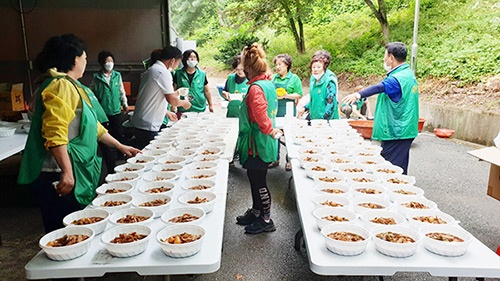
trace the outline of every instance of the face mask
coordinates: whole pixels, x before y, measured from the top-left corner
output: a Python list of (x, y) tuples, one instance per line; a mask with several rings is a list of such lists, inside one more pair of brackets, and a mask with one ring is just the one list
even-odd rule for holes
[(106, 62), (104, 66), (105, 70), (110, 71), (113, 69), (114, 65), (114, 63), (112, 62)]
[(320, 80), (324, 73), (320, 73), (322, 74), (313, 74), (313, 76), (318, 82)]
[(188, 66), (193, 68), (197, 66), (196, 65), (198, 64), (198, 61), (196, 61), (188, 60), (187, 63)]
[(384, 68), (386, 72), (388, 72), (392, 70), (392, 68), (389, 64), (388, 66), (384, 61)]

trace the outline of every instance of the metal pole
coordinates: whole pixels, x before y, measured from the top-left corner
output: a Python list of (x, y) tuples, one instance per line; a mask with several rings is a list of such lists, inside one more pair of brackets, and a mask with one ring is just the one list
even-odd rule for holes
[(414, 25), (413, 36), (412, 52), (411, 57), (411, 68), (415, 75), (416, 75), (416, 61), (418, 45), (417, 44), (418, 27), (419, 19), (419, 0), (416, 0), (415, 5)]
[(28, 44), (26, 30), (24, 18), (24, 12), (23, 7), (22, 0), (19, 0), (19, 6), (20, 16), (22, 28), (24, 46), (25, 56), (25, 57), (27, 65), (27, 70), (30, 99), (33, 94), (33, 90), (32, 86), (31, 75), (32, 63), (29, 58)]

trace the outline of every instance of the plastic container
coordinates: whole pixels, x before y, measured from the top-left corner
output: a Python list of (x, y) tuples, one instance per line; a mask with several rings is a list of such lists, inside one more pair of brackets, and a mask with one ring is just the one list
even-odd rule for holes
[[(93, 229), (95, 235), (97, 235), (104, 231), (108, 221), (110, 215), (108, 211), (101, 209), (93, 209), (90, 208), (74, 212), (67, 215), (63, 218), (63, 223), (65, 226), (78, 227), (87, 227)], [(90, 218), (93, 217), (99, 217), (103, 219), (93, 223), (77, 225), (78, 224), (73, 224), (74, 221), (86, 218)]]
[[(217, 197), (215, 193), (208, 191), (190, 191), (183, 194), (178, 197), (178, 200), (182, 205), (192, 207), (202, 208), (205, 212), (207, 214), (211, 212), (212, 211)], [(197, 199), (195, 198), (202, 199), (206, 199), (207, 201), (208, 202), (200, 203), (190, 203), (187, 201), (194, 201)]]
[(335, 224), (353, 224), (357, 219), (357, 215), (354, 213), (344, 208), (319, 207), (321, 208), (316, 208), (313, 212), (313, 216), (315, 217), (317, 225), (320, 230), (324, 227), (328, 225)]
[[(370, 233), (365, 229), (361, 227), (353, 225), (347, 224), (337, 224), (333, 225), (329, 225), (322, 228), (321, 233), (324, 238), (327, 249), (336, 254), (346, 256), (352, 256), (362, 254), (365, 250), (368, 242), (370, 238)], [(356, 234), (361, 236), (364, 240), (353, 242), (342, 241), (338, 240), (328, 237), (328, 234), (336, 232), (348, 232)]]
[[(43, 236), (39, 241), (39, 245), (43, 250), (49, 259), (58, 261), (62, 261), (74, 259), (79, 257), (87, 253), (90, 247), (92, 239), (94, 238), (94, 230), (89, 227), (66, 227), (51, 232)], [(71, 245), (59, 247), (55, 247), (47, 246), (47, 243), (63, 237), (63, 236), (67, 235), (85, 235), (89, 237), (87, 239), (78, 243)]]
[[(142, 225), (127, 225), (113, 228), (103, 233), (101, 237), (101, 241), (104, 245), (106, 249), (112, 256), (119, 257), (129, 257), (138, 255), (142, 253), (146, 250), (152, 232), (150, 228), (146, 226)], [(129, 234), (135, 232), (141, 235), (146, 235), (146, 237), (142, 239), (135, 241), (127, 243), (112, 243), (111, 241), (122, 234)]]
[[(372, 240), (374, 243), (376, 250), (385, 255), (392, 257), (401, 258), (408, 257), (414, 255), (417, 249), (419, 243), (421, 239), (421, 235), (417, 232), (409, 228), (395, 225), (386, 225), (384, 226), (380, 226), (374, 227), (371, 231)], [(410, 237), (415, 241), (413, 242), (405, 243), (401, 243), (389, 242), (377, 237), (377, 235), (386, 232), (390, 232), (399, 234)]]
[[(159, 231), (156, 236), (156, 239), (160, 246), (164, 254), (170, 257), (179, 258), (183, 258), (188, 257), (194, 255), (200, 251), (206, 232), (206, 231), (203, 227), (196, 225), (178, 225), (165, 228)], [(182, 234), (182, 233), (186, 233), (194, 235), (200, 235), (201, 237), (194, 241), (188, 243), (178, 244), (171, 244), (166, 241), (169, 237)]]
[[(198, 225), (205, 219), (206, 215), (204, 210), (200, 208), (192, 207), (180, 207), (178, 208), (171, 209), (163, 213), (161, 217), (161, 221), (168, 226), (175, 225), (185, 225), (194, 224)], [(178, 217), (186, 215), (193, 217), (197, 217), (198, 218), (193, 218), (189, 221), (181, 221), (177, 222), (169, 221), (174, 218)]]

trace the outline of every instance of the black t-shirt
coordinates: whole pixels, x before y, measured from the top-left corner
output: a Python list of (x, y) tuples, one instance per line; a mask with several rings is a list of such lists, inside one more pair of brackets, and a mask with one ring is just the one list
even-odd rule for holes
[[(191, 85), (193, 78), (196, 72), (195, 72), (191, 74), (190, 74), (186, 72), (187, 76), (188, 76), (189, 84)], [(208, 81), (205, 75), (205, 80), (204, 85), (207, 85), (208, 83)]]

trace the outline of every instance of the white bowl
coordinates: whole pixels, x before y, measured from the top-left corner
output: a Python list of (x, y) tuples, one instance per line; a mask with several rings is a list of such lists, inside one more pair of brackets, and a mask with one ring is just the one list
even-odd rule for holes
[(127, 159), (127, 163), (140, 164), (144, 165), (145, 166), (145, 170), (150, 170), (152, 167), (156, 158), (157, 157), (152, 156), (148, 156), (140, 154), (138, 154), (135, 156)]
[(96, 189), (96, 191), (98, 195), (112, 194), (131, 194), (132, 191), (134, 187), (131, 183), (125, 182), (114, 182), (110, 183), (107, 183), (103, 184)]
[(197, 150), (201, 145), (201, 143), (200, 142), (194, 143), (191, 141), (187, 141), (178, 145), (177, 145), (176, 149), (191, 150)]
[(144, 150), (141, 152), (143, 156), (151, 156), (155, 158), (156, 159), (163, 156), (167, 156), (168, 155), (168, 151), (167, 150), (153, 149), (147, 149), (149, 150)]
[(386, 175), (382, 176), (382, 183), (386, 186), (393, 188), (401, 187), (406, 186), (411, 186), (415, 184), (416, 182), (415, 178), (416, 177), (399, 174), (393, 175), (395, 174), (388, 174), (390, 175)]
[(373, 168), (377, 165), (384, 164), (388, 162), (382, 157), (381, 156), (369, 157), (359, 156), (361, 157), (357, 157), (355, 161), (360, 164), (365, 166), (368, 170), (368, 172), (373, 172)]
[(308, 163), (318, 163), (323, 162), (324, 158), (322, 155), (303, 154), (300, 154), (299, 159), (298, 157), (301, 167), (304, 168), (304, 165)]
[(223, 151), (221, 148), (212, 146), (203, 146), (197, 150), (198, 155), (219, 155), (223, 153)]
[(170, 196), (172, 196), (173, 192), (174, 192), (175, 186), (172, 182), (160, 181), (157, 181), (153, 182), (143, 182), (138, 188), (141, 193), (149, 195), (150, 194), (162, 194)]
[(152, 142), (143, 149), (145, 150), (162, 150), (166, 151), (172, 148), (173, 144), (173, 141), (171, 140), (167, 140), (163, 142), (161, 141), (163, 140), (160, 140)]
[(400, 225), (406, 223), (406, 218), (401, 215), (395, 212), (383, 210), (369, 210), (371, 211), (366, 211), (361, 214), (360, 218), (365, 228), (370, 230), (374, 227), (382, 225), (387, 225), (383, 223), (373, 222), (372, 220), (377, 219), (375, 218), (384, 219), (393, 219), (395, 223), (395, 225)]
[(122, 173), (108, 174), (105, 179), (107, 183), (113, 183), (117, 182), (126, 183), (131, 183), (134, 187), (140, 177), (141, 176), (137, 173), (125, 172)]
[(355, 197), (364, 196), (385, 198), (387, 193), (385, 188), (381, 185), (376, 183), (360, 183), (358, 184), (354, 184), (350, 186), (351, 194)]
[(136, 174), (142, 175), (146, 169), (146, 166), (142, 164), (129, 163), (125, 163), (121, 165), (115, 167), (114, 170), (116, 173), (129, 172), (138, 173)]
[(187, 180), (182, 183), (182, 188), (189, 191), (200, 190), (213, 191), (216, 185), (216, 181), (210, 180), (201, 179), (199, 180)]
[(166, 149), (166, 147), (162, 148), (157, 147), (160, 146), (168, 146), (168, 149), (170, 149), (177, 145), (175, 137), (168, 137), (158, 136), (153, 140), (152, 140), (148, 146), (151, 145), (157, 149)]
[[(183, 225), (194, 224), (199, 225), (203, 221), (206, 216), (204, 209), (193, 207), (180, 207), (178, 208), (171, 209), (163, 213), (161, 217), (161, 221), (167, 225)], [(199, 217), (190, 221), (182, 222), (183, 221), (175, 222), (169, 220), (179, 217), (184, 215), (188, 215), (192, 217)]]
[[(471, 234), (463, 229), (456, 226), (446, 225), (429, 225), (421, 228), (420, 233), (422, 236), (422, 242), (425, 248), (431, 252), (439, 255), (446, 256), (450, 256), (452, 257), (464, 255), (468, 247), (472, 241), (473, 237)], [(450, 234), (463, 240), (460, 242), (456, 241), (452, 242), (434, 239), (427, 236), (430, 233), (439, 233)]]
[(170, 172), (176, 174), (177, 177), (181, 176), (182, 172), (184, 166), (180, 164), (157, 164), (153, 166), (152, 171), (155, 172)]
[(324, 227), (328, 225), (335, 224), (353, 224), (357, 219), (357, 215), (354, 213), (344, 208), (319, 207), (313, 210), (313, 215), (316, 219), (317, 225), (320, 230)]
[[(404, 216), (406, 216), (409, 211), (414, 210), (422, 210), (420, 209), (427, 210), (427, 209), (432, 210), (437, 209), (437, 204), (434, 202), (429, 200), (424, 197), (420, 196), (407, 196), (409, 197), (401, 198), (397, 199), (394, 203), (399, 213), (403, 215)], [(412, 206), (407, 206), (409, 204)]]
[[(346, 256), (351, 256), (358, 255), (364, 252), (366, 248), (368, 242), (370, 238), (370, 233), (365, 229), (361, 227), (355, 225), (347, 224), (336, 224), (332, 225), (329, 225), (322, 228), (321, 233), (325, 240), (326, 245), (327, 249), (336, 254)], [(329, 234), (337, 232), (347, 232), (356, 234), (361, 236), (364, 240), (360, 241), (352, 242), (336, 240), (327, 236)]]
[(329, 148), (325, 150), (325, 154), (331, 156), (348, 156), (348, 150), (344, 148), (336, 146), (332, 147), (329, 147)]
[(384, 163), (378, 164), (372, 167), (372, 170), (373, 174), (378, 175), (379, 175), (381, 179), (382, 179), (384, 175), (390, 175), (401, 174), (403, 173), (403, 169), (401, 167), (385, 162), (387, 163)]
[[(95, 234), (93, 229), (89, 227), (85, 227), (69, 227), (58, 229), (44, 235), (39, 241), (39, 245), (43, 250), (49, 259), (59, 261), (69, 260), (74, 259), (83, 255), (87, 252), (90, 247), (92, 239), (93, 239)], [(61, 238), (66, 235), (85, 235), (89, 237), (85, 240), (75, 244), (66, 246), (56, 247), (47, 246), (47, 243)]]
[[(111, 214), (115, 212), (116, 211), (130, 207), (132, 199), (132, 196), (131, 196), (127, 194), (110, 194), (106, 195), (100, 196), (94, 199), (91, 204), (94, 208), (106, 210), (107, 211)], [(105, 206), (103, 205), (107, 202), (124, 202), (126, 203), (120, 205), (114, 206)]]
[[(382, 198), (365, 196), (361, 196), (351, 199), (351, 204), (355, 213), (360, 214), (361, 214), (367, 211), (376, 210), (387, 210), (391, 207), (391, 203), (389, 201)], [(367, 206), (365, 206), (361, 205), (364, 204), (371, 204)]]
[(218, 163), (216, 162), (210, 161), (206, 161), (200, 162), (196, 161), (192, 163), (187, 166), (192, 170), (216, 170), (218, 166)]
[[(371, 236), (377, 250), (381, 253), (385, 255), (393, 257), (402, 258), (412, 256), (416, 252), (419, 241), (420, 242), (421, 238), (420, 234), (412, 229), (400, 226), (394, 225), (384, 225), (375, 227), (371, 231)], [(396, 233), (398, 234), (410, 237), (414, 240), (414, 242), (408, 243), (399, 243), (389, 242), (384, 240), (377, 237), (378, 234), (386, 232)]]
[(185, 149), (174, 149), (176, 150), (172, 150), (169, 152), (171, 156), (185, 157), (186, 159), (186, 163), (190, 163), (196, 154), (196, 152), (195, 150)]
[[(63, 223), (65, 226), (78, 227), (87, 227), (93, 229), (95, 235), (100, 234), (105, 228), (108, 221), (110, 215), (108, 211), (101, 209), (94, 209), (88, 208), (71, 213), (67, 215), (63, 218)], [(84, 224), (73, 224), (74, 221), (87, 218), (91, 218), (94, 217), (99, 217), (103, 219), (94, 223)]]
[(186, 157), (174, 156), (163, 156), (165, 157), (161, 157), (156, 160), (156, 163), (161, 164), (175, 164), (184, 165), (187, 161)]
[(350, 174), (346, 174), (346, 181), (349, 186), (357, 185), (365, 183), (380, 183), (380, 179), (376, 176), (372, 174), (366, 173), (348, 173)]
[(387, 190), (391, 201), (395, 201), (401, 198), (412, 197), (422, 197), (424, 196), (424, 192), (421, 188), (414, 186), (407, 186), (405, 185), (401, 187), (388, 187)]
[[(147, 195), (139, 196), (133, 198), (132, 203), (133, 207), (138, 207), (148, 209), (154, 212), (154, 218), (160, 217), (162, 214), (170, 208), (171, 202), (172, 200), (170, 196), (163, 194), (151, 194)], [(162, 201), (164, 204), (153, 206), (148, 206), (142, 205), (154, 202), (156, 201), (158, 202)]]
[[(156, 236), (156, 239), (165, 255), (176, 258), (182, 258), (191, 256), (199, 252), (203, 243), (206, 232), (204, 228), (200, 226), (196, 225), (175, 225), (163, 229), (158, 232)], [(194, 235), (200, 235), (200, 238), (192, 242), (180, 244), (171, 244), (166, 241), (169, 237), (182, 234), (182, 233), (186, 233)]]
[(374, 150), (369, 150), (363, 147), (362, 147), (352, 151), (351, 155), (355, 158), (362, 157), (374, 157), (379, 156), (380, 158), (380, 153)]
[(224, 142), (224, 139), (222, 138), (217, 137), (213, 138), (208, 138), (206, 141), (209, 143), (213, 143)]
[(223, 154), (225, 150), (226, 146), (226, 143), (224, 142), (211, 142), (207, 143), (203, 143), (202, 146), (203, 147), (215, 147), (221, 149), (221, 154)]
[(346, 198), (341, 196), (330, 194), (320, 194), (313, 197), (312, 200), (315, 206), (315, 208), (325, 207), (336, 208), (348, 208), (350, 203), (349, 199)]
[(0, 138), (13, 136), (16, 130), (16, 128), (2, 127), (0, 127)]
[(142, 176), (143, 180), (147, 182), (157, 182), (161, 181), (163, 182), (168, 181), (170, 182), (175, 180), (179, 177), (178, 176), (176, 173), (170, 172), (156, 172), (152, 171), (146, 173)]
[(330, 183), (323, 182), (315, 184), (315, 189), (319, 192), (328, 194), (332, 194), (344, 197), (349, 197), (350, 195), (350, 190), (348, 186), (346, 184), (342, 183)]
[[(216, 199), (216, 194), (212, 192), (208, 191), (190, 191), (178, 196), (178, 200), (182, 205), (192, 207), (202, 208), (205, 212), (207, 214), (211, 212), (213, 210)], [(196, 199), (194, 198), (198, 198), (202, 199), (204, 198), (208, 200), (208, 202), (202, 203), (188, 203), (188, 201), (191, 201)]]
[[(140, 254), (146, 250), (152, 231), (148, 226), (133, 224), (135, 225), (127, 225), (115, 227), (103, 233), (101, 237), (101, 241), (104, 245), (106, 249), (112, 256), (119, 257), (129, 257), (134, 256)], [(112, 243), (111, 241), (123, 234), (129, 234), (133, 233), (134, 232), (140, 235), (147, 235), (147, 236), (139, 240), (127, 243)]]
[(298, 153), (301, 154), (318, 155), (322, 155), (323, 153), (323, 149), (317, 147), (313, 147), (307, 146), (305, 147), (303, 147), (298, 150)]
[(219, 162), (217, 161), (221, 158), (220, 155), (198, 155), (193, 158), (193, 161), (202, 162), (207, 162), (205, 161), (214, 162)]
[(354, 159), (351, 156), (336, 154), (332, 155), (327, 155), (325, 160), (329, 162), (337, 165), (342, 164), (354, 163)]
[(313, 178), (314, 174), (320, 175), (324, 175), (328, 173), (333, 172), (333, 166), (328, 163), (324, 162), (319, 162), (317, 163), (305, 163), (303, 166), (304, 170), (305, 170), (308, 177)]
[(365, 150), (374, 152), (378, 155), (380, 155), (381, 151), (382, 151), (382, 147), (378, 145), (369, 144), (365, 146), (364, 147)]
[(353, 163), (344, 163), (342, 164), (338, 164), (338, 171), (345, 173), (346, 175), (348, 174), (367, 173), (369, 169), (364, 165), (363, 164)]
[(451, 216), (439, 210), (435, 209), (436, 210), (412, 210), (407, 212), (406, 217), (411, 227), (418, 231), (422, 226), (436, 225), (440, 224), (443, 225), (456, 225), (457, 223), (455, 219)]
[(186, 170), (184, 174), (186, 178), (186, 179), (191, 180), (206, 179), (215, 180), (216, 176), (217, 176), (217, 172), (212, 170)]
[(329, 183), (345, 183), (345, 175), (341, 173), (337, 172), (328, 172), (330, 173), (318, 174), (314, 174), (313, 177), (315, 184), (324, 183), (324, 182)]
[[(147, 226), (151, 226), (150, 225), (154, 218), (154, 212), (150, 209), (134, 207), (135, 208), (130, 208), (124, 209), (117, 211), (110, 216), (109, 218), (109, 222), (114, 226), (120, 226), (132, 224), (138, 224)], [(137, 216), (144, 217), (148, 218), (142, 221), (134, 222), (119, 222), (117, 221), (125, 218), (128, 216)]]

